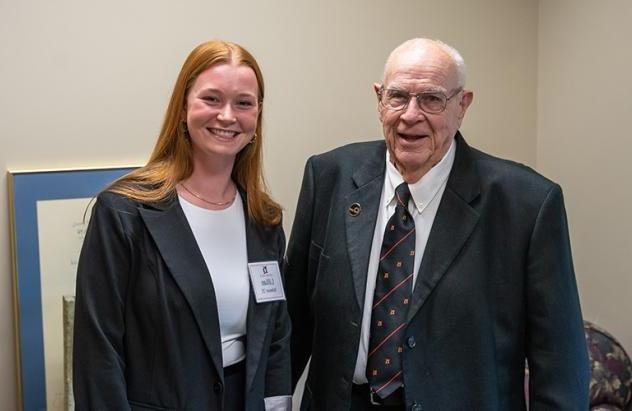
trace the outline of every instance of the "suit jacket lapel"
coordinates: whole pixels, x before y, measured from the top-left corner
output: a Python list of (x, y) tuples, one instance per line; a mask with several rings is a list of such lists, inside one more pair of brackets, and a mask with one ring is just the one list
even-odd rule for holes
[[(247, 316), (247, 345), (246, 368), (247, 372), (246, 379), (246, 388), (248, 392), (251, 388), (260, 363), (261, 355), (264, 350), (264, 344), (269, 327), (272, 308), (274, 304), (272, 302), (262, 303), (257, 303), (251, 283), (250, 292), (250, 298)], [(270, 244), (271, 239), (264, 229), (261, 228), (247, 218), (247, 210), (245, 210), (246, 220), (246, 234), (247, 242), (248, 262), (278, 261), (279, 256), (274, 244)], [(244, 205), (246, 207), (246, 200), (244, 195)]]
[[(368, 266), (373, 236), (379, 208), (382, 188), (384, 181), (386, 148), (384, 142), (380, 142), (372, 156), (368, 158), (352, 176), (356, 189), (345, 196), (343, 205), (345, 215), (346, 237), (347, 249), (350, 261), (356, 297), (358, 307), (362, 312), (366, 288)], [(348, 209), (355, 204), (360, 205), (360, 212), (356, 215), (352, 214)]]
[(191, 308), (209, 353), (218, 372), (223, 381), (223, 368), (220, 331), (215, 292), (208, 269), (185, 216), (176, 198), (159, 205), (156, 209), (140, 208), (140, 213), (165, 262), (175, 281), (180, 288)]
[(471, 158), (471, 150), (459, 133), (456, 135), (457, 149), (454, 163), (432, 227), (416, 281), (413, 293), (412, 304), (408, 313), (408, 321), (419, 311), (450, 266), (471, 234), (478, 221), (479, 213), (469, 205), (480, 194), (480, 182), (477, 169)]

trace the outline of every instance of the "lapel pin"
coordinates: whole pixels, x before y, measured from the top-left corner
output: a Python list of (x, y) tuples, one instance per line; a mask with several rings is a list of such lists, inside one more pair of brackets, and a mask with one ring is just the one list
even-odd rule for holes
[(355, 217), (359, 215), (361, 211), (361, 207), (359, 203), (353, 203), (349, 208), (348, 210), (349, 214), (353, 217)]

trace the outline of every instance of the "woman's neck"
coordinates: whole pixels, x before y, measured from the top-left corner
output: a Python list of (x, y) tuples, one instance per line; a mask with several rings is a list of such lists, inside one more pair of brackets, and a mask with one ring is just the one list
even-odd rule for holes
[(212, 209), (220, 209), (227, 208), (233, 201), (236, 195), (237, 189), (235, 184), (231, 178), (233, 161), (229, 164), (222, 164), (206, 162), (202, 163), (194, 161), (194, 170), (190, 176), (182, 180), (177, 188), (178, 194), (182, 196), (188, 201), (201, 207)]

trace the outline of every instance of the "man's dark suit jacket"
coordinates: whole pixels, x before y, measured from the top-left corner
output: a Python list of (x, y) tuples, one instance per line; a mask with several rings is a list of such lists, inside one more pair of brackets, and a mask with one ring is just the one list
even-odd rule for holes
[[(223, 372), (219, 322), (215, 293), (207, 267), (185, 216), (176, 197), (152, 208), (116, 194), (105, 192), (98, 197), (83, 246), (78, 271), (74, 336), (74, 390), (76, 409), (84, 410), (222, 410), (223, 394)], [(290, 329), (285, 302), (255, 303), (252, 291), (247, 315), (246, 410), (264, 410), (264, 397), (290, 394), (289, 334)], [(282, 261), (285, 241), (281, 226), (266, 229), (246, 220), (248, 261)]]
[[(490, 156), (469, 147), (458, 132), (455, 161), (432, 228), (414, 288), (404, 340), (403, 370), (407, 410), (525, 410), (524, 375), (525, 357), (530, 364), (530, 410), (588, 410), (588, 363), (561, 188), (525, 166)], [(286, 289), (293, 330), (291, 349), (294, 384), (312, 355), (301, 410), (348, 410), (361, 328), (369, 256), (385, 173), (385, 142), (356, 143), (308, 159), (287, 254)], [(355, 202), (362, 208), (356, 217), (348, 210)]]

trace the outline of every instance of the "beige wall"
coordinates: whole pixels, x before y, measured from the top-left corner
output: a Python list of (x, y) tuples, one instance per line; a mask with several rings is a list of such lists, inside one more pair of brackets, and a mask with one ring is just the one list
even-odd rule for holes
[(594, 1), (590, 0), (540, 1), (538, 39), (538, 89), (537, 168), (561, 184), (564, 190), (571, 231), (575, 266), (585, 318), (602, 326), (618, 337), (628, 352), (632, 355), (632, 265), (629, 259), (632, 254), (632, 219), (630, 215), (632, 200), (632, 139), (629, 128), (632, 111), (632, 85), (630, 81), (632, 61), (632, 26), (632, 2), (625, 0)]
[[(303, 166), (307, 156), (344, 143), (380, 137), (371, 85), (380, 78), (383, 61), (393, 46), (410, 37), (425, 35), (442, 39), (460, 48), (469, 66), (469, 86), (475, 90), (475, 101), (463, 129), (470, 143), (498, 155), (524, 162), (562, 183), (566, 193), (576, 262), (585, 314), (618, 334), (632, 350), (632, 332), (629, 319), (631, 282), (624, 255), (630, 253), (630, 219), (624, 210), (631, 197), (625, 178), (631, 171), (624, 157), (630, 150), (623, 123), (630, 114), (630, 80), (622, 75), (632, 62), (623, 40), (630, 37), (628, 0), (599, 2), (599, 7), (588, 0), (557, 0), (540, 2), (529, 0), (426, 1), (412, 0), (337, 0), (305, 1), (279, 0), (235, 2), (149, 0), (93, 2), (74, 0), (0, 2), (0, 170), (121, 165), (144, 162), (152, 147), (170, 90), (183, 59), (191, 48), (205, 39), (220, 37), (242, 43), (259, 58), (268, 84), (265, 106), (266, 170), (274, 196), (286, 207), (286, 229), (291, 224)], [(0, 188), (0, 290), (0, 379), (0, 403), (3, 409), (15, 409), (15, 353), (13, 343), (13, 312), (6, 185), (2, 178)], [(600, 196), (591, 193), (598, 187)]]

